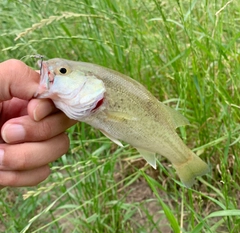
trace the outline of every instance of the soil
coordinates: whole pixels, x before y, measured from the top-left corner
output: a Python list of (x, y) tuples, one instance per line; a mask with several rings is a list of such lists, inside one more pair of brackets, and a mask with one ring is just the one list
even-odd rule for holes
[[(123, 190), (120, 194), (120, 198), (125, 195), (127, 203), (137, 203), (142, 207), (135, 214), (132, 218), (139, 225), (144, 226), (145, 232), (150, 233), (157, 233), (162, 232), (167, 233), (171, 233), (172, 231), (160, 205), (157, 200), (153, 192), (144, 178), (140, 178)], [(120, 173), (116, 173), (116, 178), (115, 176), (116, 181), (120, 181), (122, 179), (126, 176), (133, 173), (133, 167), (139, 169), (143, 168), (146, 164), (145, 160), (140, 159), (133, 162), (130, 166), (122, 161), (121, 168), (122, 168)], [(147, 170), (148, 175), (155, 179), (159, 176), (159, 171), (149, 167)], [(166, 193), (160, 191), (159, 195), (162, 197), (163, 195), (166, 196)], [(136, 229), (135, 228), (136, 232), (141, 232), (141, 229)], [(149, 221), (149, 216), (152, 216), (152, 221)], [(117, 165), (116, 170), (120, 169)]]

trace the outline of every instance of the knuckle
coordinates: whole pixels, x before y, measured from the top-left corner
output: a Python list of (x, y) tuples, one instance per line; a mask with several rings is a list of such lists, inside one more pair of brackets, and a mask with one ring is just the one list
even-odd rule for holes
[(35, 172), (35, 174), (38, 174), (32, 178), (34, 179), (31, 179), (31, 181), (28, 180), (28, 186), (33, 186), (37, 185), (43, 181), (49, 176), (51, 172), (49, 166), (47, 165), (36, 169)]
[(70, 145), (70, 141), (68, 136), (64, 133), (62, 135), (62, 140), (61, 138), (62, 142), (61, 142), (63, 153), (66, 153), (68, 150)]
[(47, 139), (52, 136), (52, 127), (50, 123), (51, 122), (46, 121), (42, 121), (38, 128), (38, 132), (37, 136), (41, 138), (43, 140)]
[(11, 151), (8, 150), (8, 147), (5, 147), (4, 150), (4, 155), (1, 163), (1, 167), (5, 168), (3, 169), (10, 168), (14, 165), (12, 163), (13, 160), (11, 158)]
[(14, 68), (19, 66), (23, 66), (25, 64), (21, 61), (16, 59), (10, 59), (5, 62), (9, 65), (11, 65), (10, 68), (13, 68), (14, 70)]
[(70, 141), (68, 135), (64, 133), (63, 135), (64, 143), (67, 148), (69, 148), (70, 144)]
[(26, 151), (22, 150), (19, 149), (18, 153), (16, 153), (16, 148), (14, 147), (11, 148), (7, 147), (4, 150), (4, 155), (3, 160), (1, 166), (6, 170), (10, 169), (19, 170), (23, 170), (27, 168), (29, 163), (29, 155), (27, 149)]
[(45, 165), (45, 166), (41, 168), (43, 172), (41, 176), (39, 176), (39, 180), (35, 182), (37, 182), (37, 184), (41, 182), (47, 178), (51, 173), (51, 171), (49, 165)]
[(16, 186), (18, 185), (20, 180), (20, 176), (19, 172), (11, 172), (11, 173), (9, 172), (7, 176), (6, 174), (6, 183), (3, 185), (10, 186)]
[(16, 165), (15, 164), (16, 168), (14, 169), (23, 170), (24, 170), (28, 168), (28, 163), (29, 159), (26, 159), (30, 157), (29, 156), (26, 152), (24, 152), (21, 154), (21, 158), (17, 160)]
[(13, 74), (16, 74), (16, 70), (21, 70), (25, 68), (26, 68), (26, 66), (22, 61), (15, 59), (10, 59), (6, 61), (7, 64), (10, 70)]

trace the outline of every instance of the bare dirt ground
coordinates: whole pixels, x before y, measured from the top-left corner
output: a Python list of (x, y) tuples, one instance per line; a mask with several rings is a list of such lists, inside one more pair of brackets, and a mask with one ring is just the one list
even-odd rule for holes
[[(129, 187), (131, 190), (127, 197), (127, 202), (132, 203), (132, 202), (136, 202), (143, 203), (142, 206), (145, 211), (141, 211), (137, 212), (136, 213), (133, 217), (134, 220), (139, 224), (145, 227), (145, 229), (149, 229), (148, 233), (160, 233), (158, 232), (170, 233), (172, 232), (166, 219), (162, 211), (161, 207), (155, 198), (153, 193), (149, 186), (146, 182), (142, 181), (138, 181), (140, 182), (136, 182)], [(152, 222), (149, 221), (149, 216), (148, 218), (147, 214), (151, 216), (152, 216), (152, 221), (157, 225), (158, 231), (155, 226), (153, 226)], [(146, 203), (145, 201), (151, 199), (153, 200), (151, 201)], [(151, 230), (152, 228), (156, 228), (155, 229)]]
[[(171, 233), (172, 230), (158, 201), (155, 195), (144, 178), (141, 177), (128, 186), (129, 187), (124, 187), (124, 183), (119, 189), (119, 201), (123, 196), (126, 203), (132, 203), (140, 208), (135, 213), (131, 218), (130, 224), (136, 233), (142, 232), (153, 233)], [(131, 164), (127, 162), (121, 161), (115, 168), (116, 172), (114, 177), (117, 183), (122, 180), (136, 171), (135, 169), (140, 169), (144, 167), (146, 163), (144, 160), (138, 160)], [(168, 206), (173, 209), (180, 208), (175, 205), (180, 205), (180, 200), (173, 200), (172, 197), (165, 192), (159, 190), (158, 193), (159, 195)], [(63, 219), (58, 223), (62, 225), (64, 230), (63, 233), (68, 233), (72, 232), (73, 228), (67, 219)], [(162, 174), (160, 174), (159, 169), (155, 170), (149, 167), (146, 171), (148, 175), (155, 179), (155, 180), (159, 180), (160, 175), (162, 179)], [(7, 188), (8, 196), (8, 200), (5, 201), (9, 202), (14, 203), (17, 195), (16, 189)], [(212, 206), (212, 203), (204, 199), (206, 215), (213, 211), (217, 210), (215, 206)], [(0, 222), (0, 232), (5, 232), (4, 224)], [(65, 210), (59, 210), (56, 214), (57, 216), (61, 216)], [(226, 229), (221, 229), (220, 233), (221, 232), (227, 232)], [(141, 231), (141, 226), (143, 226), (145, 231)], [(183, 220), (187, 222), (186, 215)], [(196, 198), (196, 203), (198, 203), (198, 200)], [(41, 225), (42, 218), (39, 223)], [(166, 179), (170, 179), (167, 176)], [(203, 192), (205, 190), (200, 190)], [(196, 204), (196, 209), (198, 205)], [(201, 186), (198, 187), (201, 189)]]
[[(142, 208), (133, 216), (134, 221), (140, 225), (145, 227), (144, 228), (149, 230), (148, 233), (157, 233), (162, 232), (167, 233), (171, 233), (172, 231), (166, 218), (161, 207), (151, 189), (144, 178), (140, 178), (123, 190), (122, 194), (120, 191), (120, 199), (123, 194), (126, 198), (126, 202), (131, 203), (139, 203)], [(132, 171), (133, 166), (128, 166), (127, 163), (122, 162), (121, 166), (122, 168), (120, 174), (116, 172), (116, 176), (115, 178), (117, 182), (122, 179), (126, 176), (134, 172), (133, 169)], [(140, 169), (144, 167), (146, 163), (144, 159), (139, 159), (132, 164), (135, 168)], [(159, 171), (149, 167), (147, 172), (152, 178), (156, 179), (159, 174)], [(136, 232), (141, 232), (140, 229), (136, 229)], [(160, 195), (167, 195), (162, 192)], [(149, 222), (149, 215), (151, 219), (152, 218)], [(116, 170), (119, 169), (117, 165)], [(126, 194), (127, 191), (127, 196)]]

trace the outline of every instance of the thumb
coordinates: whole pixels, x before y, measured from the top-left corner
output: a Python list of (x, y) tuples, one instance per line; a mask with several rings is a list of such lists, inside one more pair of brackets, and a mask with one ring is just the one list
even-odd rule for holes
[(39, 74), (33, 70), (24, 63), (18, 60), (12, 59), (11, 59), (4, 62), (0, 63), (0, 102), (4, 101), (9, 100), (13, 97), (16, 97), (20, 99), (28, 100), (32, 98), (36, 92), (39, 84)]

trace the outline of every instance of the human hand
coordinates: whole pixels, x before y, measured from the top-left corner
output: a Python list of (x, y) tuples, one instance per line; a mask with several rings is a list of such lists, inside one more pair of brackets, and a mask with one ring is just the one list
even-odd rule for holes
[(39, 74), (27, 66), (23, 62), (16, 60), (8, 60), (0, 64), (0, 128), (1, 132), (0, 139), (0, 188), (4, 186), (30, 186), (35, 185), (47, 178), (50, 173), (49, 163), (57, 159), (67, 151), (69, 146), (69, 140), (64, 131), (77, 122), (69, 119), (61, 112), (55, 108), (53, 103), (47, 99), (32, 99), (37, 90), (39, 83)]

